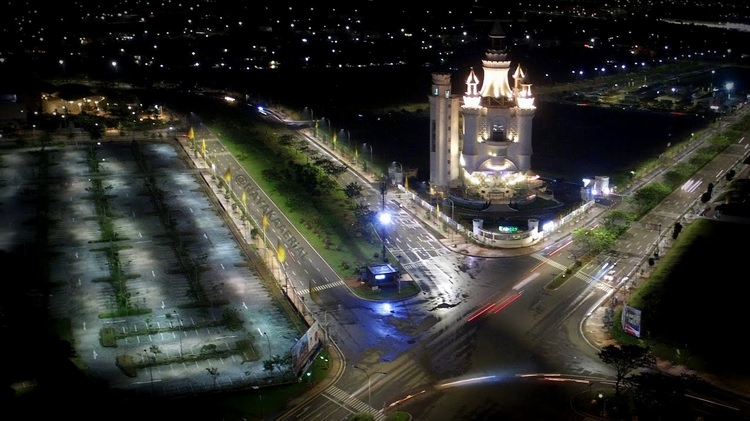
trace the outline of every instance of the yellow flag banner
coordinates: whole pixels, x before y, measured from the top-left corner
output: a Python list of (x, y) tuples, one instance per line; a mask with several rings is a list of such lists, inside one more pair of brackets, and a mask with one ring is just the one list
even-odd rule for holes
[(269, 219), (267, 214), (264, 213), (262, 219), (263, 230), (264, 230), (268, 227), (269, 223)]
[(440, 216), (440, 207), (438, 203), (436, 206), (436, 213), (438, 219)]
[(187, 138), (188, 137), (191, 141), (194, 140), (194, 130), (192, 126), (189, 130)]
[(241, 199), (244, 206), (247, 206), (247, 196), (245, 191), (243, 191), (242, 194), (242, 199)]
[(202, 154), (206, 155), (205, 154), (206, 150), (206, 146), (205, 139), (202, 139)]
[(230, 183), (231, 181), (232, 176), (230, 168), (228, 167), (225, 173), (224, 178), (227, 183)]
[(407, 176), (404, 180), (404, 187), (407, 191), (409, 189), (408, 178)]
[(280, 243), (278, 243), (277, 248), (277, 257), (280, 263), (284, 263), (286, 258), (286, 251), (284, 246)]

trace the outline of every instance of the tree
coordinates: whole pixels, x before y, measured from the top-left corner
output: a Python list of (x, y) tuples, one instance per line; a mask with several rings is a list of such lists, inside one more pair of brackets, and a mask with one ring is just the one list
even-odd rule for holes
[(157, 355), (162, 353), (161, 349), (156, 345), (151, 345), (148, 350), (153, 356), (153, 360), (155, 361)]
[(280, 372), (283, 372), (285, 368), (290, 368), (292, 364), (292, 358), (291, 354), (288, 354), (284, 356), (279, 355), (275, 355), (271, 358), (263, 361), (264, 371), (270, 371), (276, 369)]
[(670, 376), (657, 372), (647, 371), (630, 376), (626, 382), (628, 387), (631, 392), (632, 400), (638, 414), (645, 419), (691, 419), (691, 413), (686, 394), (689, 388), (700, 385), (702, 380), (693, 375)]
[(677, 222), (674, 224), (674, 228), (672, 236), (673, 239), (677, 239), (683, 227), (681, 223)]
[(599, 358), (605, 363), (613, 367), (616, 371), (615, 394), (616, 396), (620, 394), (620, 390), (624, 381), (629, 378), (631, 372), (638, 369), (645, 368), (650, 368), (654, 366), (657, 361), (651, 352), (650, 348), (632, 344), (625, 344), (620, 346), (614, 345), (608, 345), (601, 349), (598, 354)]
[(659, 182), (654, 182), (642, 187), (635, 192), (632, 199), (638, 214), (642, 214), (651, 209), (659, 203), (673, 191), (670, 188), (664, 184)]
[(211, 377), (212, 375), (213, 381), (213, 386), (214, 390), (216, 388), (217, 378), (219, 374), (218, 368), (216, 367), (207, 367), (206, 370)]
[(711, 193), (707, 191), (702, 194), (700, 198), (702, 204), (703, 203), (707, 203), (711, 198)]
[(362, 185), (356, 182), (351, 182), (344, 187), (343, 191), (346, 196), (351, 200), (355, 200), (360, 197), (361, 197), (363, 189)]

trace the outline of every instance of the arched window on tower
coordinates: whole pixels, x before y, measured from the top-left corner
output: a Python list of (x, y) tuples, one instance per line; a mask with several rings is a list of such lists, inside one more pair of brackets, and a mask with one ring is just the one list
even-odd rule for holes
[(505, 132), (505, 128), (504, 125), (500, 124), (495, 124), (492, 126), (491, 141), (496, 142), (502, 142), (506, 140)]

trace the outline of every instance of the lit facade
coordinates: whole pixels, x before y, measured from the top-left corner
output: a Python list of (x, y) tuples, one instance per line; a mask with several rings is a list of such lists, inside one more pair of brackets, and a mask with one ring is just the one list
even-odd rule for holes
[(495, 203), (522, 202), (533, 200), (534, 196), (533, 189), (541, 184), (531, 171), (530, 164), (532, 152), (532, 122), (536, 109), (530, 84), (519, 64), (511, 76), (508, 55), (501, 45), (505, 36), (499, 23), (495, 23), (490, 35), (492, 47), (485, 52), (482, 81), (472, 68), (465, 83), (467, 89), (462, 97), (451, 93), (451, 75), (447, 73), (433, 73), (430, 97), (430, 186), (432, 192), (446, 197), (451, 195), (480, 200), (489, 200)]

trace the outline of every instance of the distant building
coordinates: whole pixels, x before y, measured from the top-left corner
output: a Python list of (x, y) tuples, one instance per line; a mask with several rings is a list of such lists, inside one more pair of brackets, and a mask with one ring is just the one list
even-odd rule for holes
[(492, 47), (487, 50), (483, 62), (483, 81), (472, 68), (466, 82), (466, 93), (462, 96), (454, 95), (451, 90), (451, 75), (447, 73), (432, 73), (432, 90), (429, 96), (430, 110), (430, 193), (445, 197), (454, 195), (477, 200), (490, 200), (494, 203), (522, 202), (535, 199), (532, 190), (543, 184), (531, 170), (530, 165), (532, 153), (532, 122), (536, 109), (530, 84), (519, 64), (513, 73), (511, 84), (510, 66), (511, 60), (501, 44), (506, 35), (497, 21), (490, 34)]
[(41, 93), (42, 103), (42, 113), (53, 115), (76, 115), (85, 112), (94, 114), (100, 112), (100, 106), (105, 100), (105, 96), (93, 92), (88, 85), (69, 83), (57, 86), (52, 86), (53, 90)]

